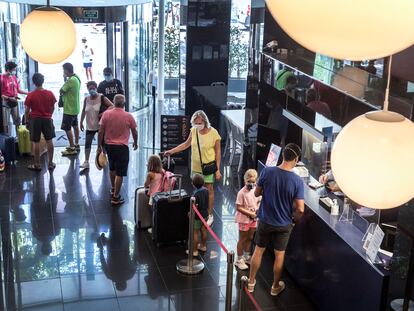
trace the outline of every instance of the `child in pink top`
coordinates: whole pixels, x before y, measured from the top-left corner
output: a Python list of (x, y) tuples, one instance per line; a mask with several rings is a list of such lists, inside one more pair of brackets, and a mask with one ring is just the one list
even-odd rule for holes
[(260, 198), (255, 197), (254, 193), (257, 177), (257, 171), (250, 169), (246, 171), (244, 177), (245, 185), (238, 193), (236, 201), (237, 210), (236, 215), (236, 223), (238, 223), (239, 229), (239, 240), (237, 244), (237, 259), (235, 265), (241, 270), (249, 269), (246, 263), (250, 263), (250, 251), (252, 239), (257, 226), (256, 217), (256, 213), (259, 207), (260, 202)]
[(150, 198), (149, 205), (152, 205), (152, 198), (155, 193), (162, 191), (163, 173), (162, 163), (160, 157), (157, 155), (151, 155), (148, 160), (147, 168), (148, 172), (144, 186), (147, 190), (147, 194)]

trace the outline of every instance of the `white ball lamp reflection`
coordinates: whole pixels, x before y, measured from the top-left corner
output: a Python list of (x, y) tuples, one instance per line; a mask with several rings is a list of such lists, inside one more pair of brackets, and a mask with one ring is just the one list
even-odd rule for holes
[[(337, 137), (333, 146), (331, 157), (332, 172), (341, 190), (351, 199), (361, 205), (377, 209), (387, 209), (397, 207), (411, 200), (414, 196), (414, 123), (397, 113), (388, 111), (389, 80), (383, 111), (371, 112), (356, 118), (346, 125)], [(391, 66), (391, 56), (389, 66), (389, 73)]]
[(76, 46), (76, 30), (73, 22), (69, 16), (60, 9), (51, 6), (47, 0), (47, 6), (38, 8), (34, 10), (26, 16), (21, 26), (21, 44), (28, 55), (33, 59), (41, 63), (48, 64), (58, 63), (68, 58), (72, 53)]
[(406, 30), (414, 28), (414, 0), (400, 0), (396, 2), (388, 0), (351, 0), (343, 1), (321, 0), (306, 1), (302, 0), (266, 0), (267, 6), (275, 19), (287, 34), (300, 44), (310, 50), (339, 59), (357, 60), (376, 59), (391, 55), (403, 50), (414, 44), (414, 32)]

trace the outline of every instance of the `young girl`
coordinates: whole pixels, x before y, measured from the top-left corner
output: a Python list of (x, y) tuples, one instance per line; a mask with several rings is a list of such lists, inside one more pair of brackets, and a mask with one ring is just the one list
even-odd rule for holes
[(255, 197), (254, 193), (257, 177), (257, 171), (250, 169), (246, 171), (244, 177), (245, 185), (238, 193), (236, 201), (237, 210), (236, 215), (236, 223), (238, 223), (239, 229), (239, 240), (237, 244), (237, 259), (235, 265), (241, 270), (249, 269), (246, 263), (250, 263), (250, 251), (252, 239), (257, 226), (256, 217), (256, 213), (259, 207), (260, 199)]
[(149, 205), (152, 205), (152, 198), (155, 193), (162, 191), (163, 174), (162, 161), (158, 155), (151, 155), (148, 160), (147, 167), (147, 171), (148, 171), (144, 186), (147, 190), (147, 194), (149, 198)]

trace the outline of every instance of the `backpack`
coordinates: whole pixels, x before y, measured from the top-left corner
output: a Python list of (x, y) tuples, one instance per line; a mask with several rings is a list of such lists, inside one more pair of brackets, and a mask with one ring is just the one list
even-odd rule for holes
[(176, 179), (175, 177), (170, 177), (175, 175), (172, 172), (163, 170), (162, 182), (161, 185), (160, 192), (170, 192), (168, 191), (175, 189)]

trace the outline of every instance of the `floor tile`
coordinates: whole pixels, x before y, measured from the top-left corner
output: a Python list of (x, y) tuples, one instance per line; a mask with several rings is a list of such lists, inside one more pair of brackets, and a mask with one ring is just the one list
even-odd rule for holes
[(186, 291), (183, 291), (173, 294), (171, 298), (173, 301), (177, 310), (184, 311), (190, 311), (194, 310), (205, 311), (215, 311), (224, 310), (224, 304), (225, 306), (224, 298), (220, 291), (218, 287), (210, 287), (212, 288), (198, 289), (200, 290), (195, 289)]
[(160, 269), (161, 275), (164, 281), (169, 292), (175, 292), (194, 289), (204, 289), (213, 287), (217, 287), (217, 285), (207, 269), (203, 270), (200, 274), (190, 276), (182, 274), (176, 270), (176, 266), (170, 266), (168, 267), (161, 267)]
[(170, 300), (168, 296), (161, 296), (139, 295), (133, 296), (127, 296), (118, 298), (118, 301), (121, 311), (132, 311), (141, 310), (162, 311), (173, 311), (177, 310), (174, 305), (174, 303)]

